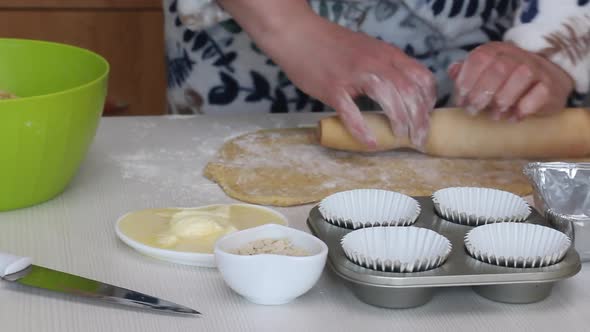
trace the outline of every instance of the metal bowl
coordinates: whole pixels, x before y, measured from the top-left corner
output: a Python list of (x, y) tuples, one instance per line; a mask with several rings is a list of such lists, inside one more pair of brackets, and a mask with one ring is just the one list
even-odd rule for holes
[(571, 238), (577, 251), (583, 261), (590, 261), (590, 163), (537, 162), (525, 165), (524, 172), (531, 182), (534, 190), (533, 195), (536, 207), (545, 214), (545, 216), (555, 228), (563, 232)]

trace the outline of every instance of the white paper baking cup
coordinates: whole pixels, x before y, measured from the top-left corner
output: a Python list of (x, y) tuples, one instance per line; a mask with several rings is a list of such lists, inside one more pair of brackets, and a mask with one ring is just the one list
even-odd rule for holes
[(471, 256), (481, 261), (491, 264), (508, 267), (529, 268), (548, 266), (555, 264), (562, 260), (571, 245), (571, 239), (563, 233), (549, 227), (534, 224), (518, 223), (496, 223), (475, 228), (465, 235), (465, 245), (468, 252)]
[(531, 211), (530, 207), (524, 199), (512, 193), (500, 190), (487, 188), (467, 187), (452, 187), (439, 190), (434, 193), (432, 197), (436, 211), (442, 217), (447, 220), (464, 225), (477, 226), (491, 223), (506, 222), (522, 222), (527, 219)]
[(353, 231), (344, 236), (341, 241), (342, 247), (348, 259), (357, 264), (366, 268), (386, 272), (399, 272), (403, 273), (424, 271), (436, 268), (444, 263), (451, 251), (452, 247), (451, 242), (445, 237), (429, 229), (416, 227), (372, 227)]
[(371, 189), (359, 189), (336, 193), (325, 198), (319, 203), (319, 210), (325, 220), (333, 224), (343, 227), (354, 229), (365, 227), (380, 226), (408, 226), (414, 223), (420, 213), (420, 206), (417, 200), (403, 194), (391, 191)]

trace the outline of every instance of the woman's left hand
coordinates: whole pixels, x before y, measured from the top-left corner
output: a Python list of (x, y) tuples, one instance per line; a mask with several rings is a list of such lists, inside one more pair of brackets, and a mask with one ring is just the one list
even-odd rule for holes
[(570, 76), (557, 65), (541, 56), (522, 49), (512, 43), (504, 42), (492, 42), (480, 46), (471, 52), (464, 61), (450, 66), (449, 74), (455, 82), (455, 96), (456, 106), (465, 108), (470, 114), (477, 114), (484, 111), (489, 111), (494, 119), (502, 119), (519, 120), (529, 115), (554, 112), (562, 110), (565, 106), (568, 98), (574, 88), (574, 82)]

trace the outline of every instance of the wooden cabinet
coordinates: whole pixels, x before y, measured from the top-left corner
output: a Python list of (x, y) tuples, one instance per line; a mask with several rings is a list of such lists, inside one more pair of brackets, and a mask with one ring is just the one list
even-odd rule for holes
[(162, 114), (166, 112), (165, 94), (166, 90), (162, 0), (1, 0), (0, 5), (0, 37), (10, 37), (47, 40), (75, 45), (92, 50), (104, 56), (111, 64), (111, 73), (109, 83), (109, 98), (104, 115), (147, 115)]

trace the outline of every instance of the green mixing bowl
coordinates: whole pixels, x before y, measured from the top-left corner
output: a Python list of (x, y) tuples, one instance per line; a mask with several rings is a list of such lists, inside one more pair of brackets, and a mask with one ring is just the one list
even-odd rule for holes
[(64, 190), (78, 170), (95, 136), (106, 98), (109, 64), (104, 58), (87, 50), (67, 45), (38, 41), (14, 39), (0, 39), (0, 90), (8, 91), (19, 98), (0, 100), (0, 212), (34, 205), (53, 198)]

